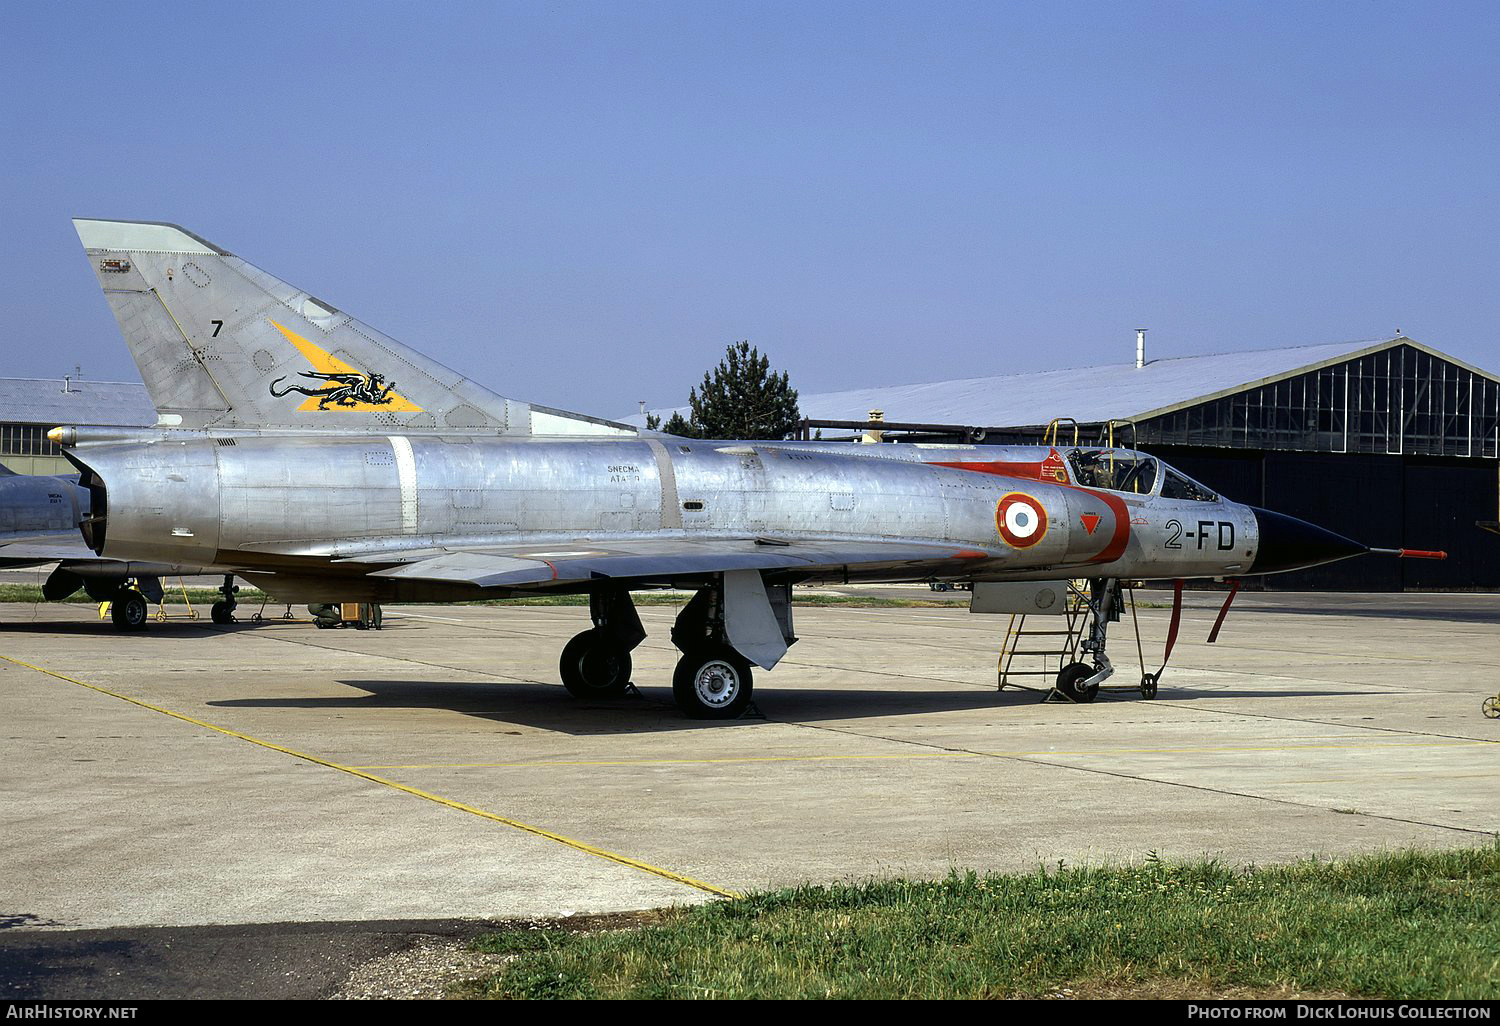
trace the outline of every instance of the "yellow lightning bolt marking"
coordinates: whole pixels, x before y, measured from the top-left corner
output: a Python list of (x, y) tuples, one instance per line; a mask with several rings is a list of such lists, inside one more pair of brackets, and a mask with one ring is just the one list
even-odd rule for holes
[[(363, 372), (334, 357), (308, 340), (273, 320), (271, 324), (294, 346), (300, 351), (316, 371), (327, 374), (357, 374), (364, 376)], [(298, 412), (324, 410), (328, 409), (401, 412), (424, 412), (421, 408), (392, 390), (386, 397), (388, 401), (377, 405), (366, 402), (347, 403), (330, 407), (319, 407), (320, 397), (312, 395), (298, 408)]]

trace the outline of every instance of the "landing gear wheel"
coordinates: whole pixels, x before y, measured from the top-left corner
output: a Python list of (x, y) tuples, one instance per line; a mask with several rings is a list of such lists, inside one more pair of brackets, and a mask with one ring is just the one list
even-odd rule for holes
[(632, 666), (631, 654), (607, 632), (596, 628), (577, 634), (564, 648), (560, 656), (559, 670), (562, 681), (569, 693), (578, 698), (610, 698), (623, 696), (630, 681)]
[(753, 685), (752, 671), (748, 662), (727, 645), (711, 643), (686, 652), (678, 664), (673, 677), (673, 695), (677, 705), (689, 717), (705, 719), (731, 719), (740, 716), (749, 704)]
[(1057, 678), (1056, 689), (1066, 697), (1077, 703), (1091, 703), (1095, 698), (1099, 689), (1098, 684), (1084, 686), (1081, 682), (1094, 675), (1097, 671), (1089, 663), (1075, 662), (1063, 667)]
[(141, 630), (146, 625), (148, 618), (148, 606), (143, 594), (127, 588), (115, 592), (111, 599), (111, 614), (113, 622), (117, 628), (127, 631)]
[(211, 608), (211, 620), (217, 624), (231, 624), (236, 622), (232, 613), (233, 605), (226, 601), (221, 600), (214, 603)]
[(1142, 678), (1140, 688), (1141, 695), (1145, 699), (1154, 699), (1157, 693), (1159, 678), (1159, 674), (1155, 674), (1145, 673)]
[(1496, 695), (1485, 699), (1482, 705), (1483, 714), (1488, 718), (1496, 719), (1500, 717), (1500, 695)]

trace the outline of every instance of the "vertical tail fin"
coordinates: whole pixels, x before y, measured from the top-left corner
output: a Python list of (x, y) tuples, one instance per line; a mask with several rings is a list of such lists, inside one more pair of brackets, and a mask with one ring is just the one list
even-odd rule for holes
[(165, 223), (78, 219), (73, 222), (163, 423), (189, 427), (322, 429), (379, 433), (431, 430), (510, 435), (553, 434), (634, 434), (628, 426), (508, 399), (444, 367), (365, 324), (180, 227)]

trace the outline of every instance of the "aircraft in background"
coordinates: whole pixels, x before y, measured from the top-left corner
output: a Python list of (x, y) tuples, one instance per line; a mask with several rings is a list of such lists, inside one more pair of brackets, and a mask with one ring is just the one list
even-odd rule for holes
[(1082, 660), (1062, 668), (1056, 686), (1075, 700), (1090, 700), (1113, 670), (1104, 648), (1122, 579), (1223, 578), (1298, 569), (1371, 551), (1358, 542), (1291, 517), (1229, 501), (1144, 452), (1087, 447), (925, 446), (681, 439), (501, 397), (198, 236), (170, 224), (78, 219), (74, 223), (161, 418), (152, 429), (62, 427), (53, 432), (91, 497), (81, 530), (92, 551), (102, 557), (222, 567), (285, 602), (423, 602), (561, 592), (589, 594), (592, 625), (564, 646), (559, 671), (569, 691), (580, 696), (621, 694), (630, 681), (632, 651), (645, 637), (631, 591), (671, 586), (696, 592), (677, 617), (671, 639), (683, 653), (673, 677), (674, 699), (691, 716), (725, 718), (742, 712), (752, 695), (752, 664), (770, 670), (794, 641), (790, 586), (806, 582), (961, 580), (1014, 599), (1015, 584), (1088, 578), (1092, 618)]
[[(90, 492), (78, 484), (77, 475), (22, 475), (0, 464), (0, 568), (12, 569), (57, 564), (41, 588), (47, 601), (62, 601), (83, 588), (94, 601), (111, 603), (112, 621), (123, 630), (143, 628), (148, 618), (147, 601), (160, 602), (164, 595), (161, 576), (215, 573), (213, 568), (102, 559), (86, 547), (78, 526), (89, 515)], [(230, 623), (236, 603), (231, 579), (227, 579), (221, 591), (225, 597), (214, 604), (210, 613), (215, 622)]]

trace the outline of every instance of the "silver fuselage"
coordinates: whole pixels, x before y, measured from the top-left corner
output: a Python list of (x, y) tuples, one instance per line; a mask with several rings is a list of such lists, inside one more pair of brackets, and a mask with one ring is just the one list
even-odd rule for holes
[[(473, 585), (371, 579), (369, 554), (394, 554), (530, 542), (564, 545), (647, 538), (765, 538), (780, 542), (897, 539), (973, 548), (964, 578), (1034, 580), (1081, 576), (1143, 578), (1212, 577), (1249, 572), (1259, 537), (1254, 511), (1236, 502), (1165, 499), (1159, 479), (1147, 493), (1115, 492), (1037, 476), (1046, 448), (983, 446), (925, 447), (887, 444), (722, 442), (656, 437), (626, 440), (508, 439), (476, 436), (146, 433), (129, 438), (80, 441), (71, 452), (93, 482), (95, 517), (88, 538), (102, 557), (262, 570), (291, 579), (324, 579), (331, 594), (387, 600), (472, 597)], [(938, 573), (930, 568), (907, 566), (898, 569), (847, 567), (802, 577), (923, 580)], [(1026, 538), (1006, 537), (1003, 508), (1020, 500), (1032, 518)], [(1067, 458), (1072, 446), (1050, 452)]]

